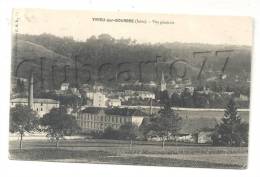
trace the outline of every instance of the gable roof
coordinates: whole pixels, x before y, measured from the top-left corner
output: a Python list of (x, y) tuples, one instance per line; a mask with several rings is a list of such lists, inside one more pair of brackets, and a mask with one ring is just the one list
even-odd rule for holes
[(109, 108), (105, 110), (105, 113), (109, 115), (113, 115), (128, 116), (145, 116), (147, 115), (143, 112), (137, 109), (120, 108), (119, 108)]
[(85, 109), (81, 111), (83, 113), (96, 114), (100, 113), (103, 109), (100, 107), (86, 107)]

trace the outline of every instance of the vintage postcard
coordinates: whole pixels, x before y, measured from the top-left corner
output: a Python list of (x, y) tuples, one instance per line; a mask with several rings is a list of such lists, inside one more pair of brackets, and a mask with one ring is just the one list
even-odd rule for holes
[(251, 55), (252, 39), (252, 21), (250, 17), (161, 14), (114, 12), (75, 11), (32, 9), (14, 9), (12, 19), (12, 58), (10, 110), (9, 158), (15, 160), (117, 164), (156, 166), (247, 169), (250, 92)]

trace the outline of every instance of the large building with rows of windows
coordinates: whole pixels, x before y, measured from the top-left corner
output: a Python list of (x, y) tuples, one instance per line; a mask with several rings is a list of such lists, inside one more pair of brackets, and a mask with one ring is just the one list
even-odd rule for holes
[(104, 131), (107, 127), (111, 127), (112, 128), (117, 129), (122, 125), (129, 122), (138, 125), (136, 126), (140, 126), (146, 114), (141, 111), (136, 109), (120, 108), (109, 108), (91, 107), (87, 107), (87, 108), (78, 113), (76, 117), (77, 122), (81, 128), (83, 132), (96, 131)]

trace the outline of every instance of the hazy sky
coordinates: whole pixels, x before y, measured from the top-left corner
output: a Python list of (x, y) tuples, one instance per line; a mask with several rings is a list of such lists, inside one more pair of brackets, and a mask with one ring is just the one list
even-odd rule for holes
[[(19, 20), (17, 29), (18, 33), (36, 34), (49, 33), (58, 36), (70, 36), (77, 40), (85, 40), (91, 36), (106, 33), (116, 38), (129, 38), (136, 39), (138, 43), (149, 42), (153, 43), (174, 42), (202, 43), (219, 44), (252, 45), (252, 19), (248, 17), (200, 16), (186, 15), (151, 14), (114, 12), (116, 13), (107, 12), (75, 11), (65, 11), (30, 9), (26, 10), (16, 10), (14, 13), (13, 20), (14, 22), (18, 16)], [(93, 18), (118, 19), (139, 19), (148, 22), (145, 24), (140, 23), (112, 22), (103, 22), (93, 21)], [(153, 20), (158, 21), (174, 22), (174, 24), (159, 24), (153, 23)]]

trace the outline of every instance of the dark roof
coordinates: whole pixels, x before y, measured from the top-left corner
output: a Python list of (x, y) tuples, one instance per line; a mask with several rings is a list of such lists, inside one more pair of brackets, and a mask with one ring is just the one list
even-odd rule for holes
[(128, 116), (145, 116), (147, 115), (143, 112), (137, 109), (120, 108), (119, 108), (109, 108), (105, 110), (105, 113), (109, 115), (113, 115)]
[(108, 115), (112, 115), (129, 116), (145, 116), (147, 115), (143, 112), (137, 109), (120, 108), (109, 108), (93, 107), (88, 107), (81, 111), (83, 113), (97, 114), (101, 112), (101, 111), (105, 111), (103, 112)]
[(81, 111), (83, 113), (97, 114), (103, 110), (102, 108), (98, 107), (88, 107)]

